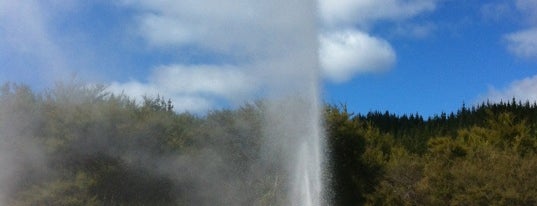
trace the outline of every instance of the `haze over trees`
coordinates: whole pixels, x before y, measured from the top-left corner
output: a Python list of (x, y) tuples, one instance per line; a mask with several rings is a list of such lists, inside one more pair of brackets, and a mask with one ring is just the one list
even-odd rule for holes
[[(205, 115), (173, 112), (173, 103), (162, 97), (146, 98), (140, 103), (126, 96), (107, 93), (105, 87), (70, 84), (59, 84), (54, 88), (37, 93), (24, 85), (6, 84), (0, 88), (0, 170), (0, 203), (7, 205), (284, 205), (285, 177), (277, 164), (265, 160), (271, 156), (262, 151), (263, 101), (245, 105), (239, 108), (210, 111)], [(537, 104), (512, 100), (501, 103), (486, 103), (470, 107), (463, 105), (458, 111), (425, 118), (417, 114), (397, 115), (386, 112), (371, 112), (367, 114), (354, 114), (343, 106), (327, 105), (324, 110), (324, 122), (329, 155), (326, 167), (330, 174), (329, 198), (333, 205), (531, 205), (537, 204), (537, 139)]]

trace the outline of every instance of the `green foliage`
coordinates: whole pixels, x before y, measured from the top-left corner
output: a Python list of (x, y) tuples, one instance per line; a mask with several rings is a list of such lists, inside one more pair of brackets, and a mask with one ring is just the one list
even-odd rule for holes
[(377, 205), (391, 204), (402, 205), (533, 205), (537, 203), (537, 187), (534, 186), (537, 178), (531, 174), (537, 167), (537, 160), (535, 150), (536, 139), (535, 135), (531, 135), (530, 126), (527, 121), (508, 112), (495, 113), (489, 110), (484, 112), (486, 116), (482, 123), (475, 125), (467, 125), (457, 131), (455, 137), (432, 137), (427, 143), (428, 151), (423, 155), (410, 155), (405, 152), (397, 154), (392, 154), (386, 168), (386, 174), (374, 193), (368, 196), (368, 204)]
[[(241, 108), (212, 111), (203, 116), (186, 113), (174, 113), (172, 102), (162, 97), (144, 98), (141, 103), (124, 96), (107, 93), (105, 87), (74, 84), (59, 84), (53, 89), (37, 94), (24, 85), (6, 84), (0, 88), (0, 149), (3, 160), (16, 162), (7, 172), (16, 173), (5, 188), (10, 188), (8, 205), (285, 205), (286, 176), (280, 167), (263, 162), (267, 155), (262, 153), (263, 103), (245, 105)], [(365, 115), (350, 113), (345, 107), (327, 106), (324, 112), (327, 145), (329, 150), (328, 160), (331, 197), (335, 205), (537, 205), (537, 177), (533, 174), (537, 169), (537, 104), (524, 103), (513, 101), (495, 104), (487, 103), (471, 108), (464, 106), (455, 113), (444, 113), (425, 119), (418, 114), (397, 116), (389, 113), (372, 112)]]
[(328, 144), (330, 151), (330, 156), (329, 160), (331, 170), (333, 190), (333, 199), (335, 205), (354, 205), (363, 203), (366, 194), (372, 192), (382, 174), (382, 167), (390, 152), (392, 143), (391, 139), (388, 136), (380, 134), (379, 130), (364, 122), (356, 118), (353, 118), (353, 114), (348, 113), (345, 107), (341, 109), (333, 106), (328, 106), (325, 110), (325, 118), (328, 135)]
[(81, 206), (79, 205), (96, 206), (103, 205), (103, 202), (100, 202), (97, 197), (90, 193), (89, 189), (95, 182), (85, 172), (81, 172), (73, 177), (65, 178), (61, 180), (56, 180), (52, 182), (47, 182), (37, 185), (32, 186), (27, 190), (19, 194), (19, 197), (14, 200), (10, 205), (17, 206), (46, 205), (65, 206)]
[(106, 205), (173, 205), (174, 201), (173, 183), (169, 178), (160, 176), (153, 174), (149, 169), (136, 165), (128, 165), (120, 160), (105, 156), (97, 155), (84, 160), (82, 171), (87, 172), (94, 182), (89, 188), (90, 194), (94, 195), (102, 202)]
[(394, 147), (391, 151), (390, 158), (386, 163), (384, 169), (385, 171), (383, 176), (376, 187), (374, 192), (369, 194), (366, 196), (367, 200), (365, 205), (419, 205), (423, 196), (418, 190), (418, 182), (423, 178), (424, 164), (420, 156), (407, 152), (404, 148), (398, 147)]
[[(213, 205), (220, 199), (222, 204), (269, 205), (278, 201), (283, 183), (277, 170), (259, 164), (260, 156), (262, 113), (260, 105), (246, 105), (235, 110), (214, 111), (202, 117), (187, 113), (174, 113), (172, 102), (161, 97), (144, 98), (142, 102), (136, 102), (125, 96), (107, 93), (104, 86), (87, 86), (76, 84), (58, 84), (55, 88), (36, 95), (28, 87), (6, 83), (0, 90), (0, 134), (2, 151), (12, 153), (16, 162), (20, 162), (14, 170), (18, 171), (10, 187), (13, 205), (177, 205), (192, 204)], [(228, 196), (202, 191), (199, 185), (218, 188), (233, 187), (239, 193)], [(218, 182), (208, 183), (206, 178), (220, 178)], [(221, 174), (209, 173), (217, 170), (211, 167), (219, 168)]]

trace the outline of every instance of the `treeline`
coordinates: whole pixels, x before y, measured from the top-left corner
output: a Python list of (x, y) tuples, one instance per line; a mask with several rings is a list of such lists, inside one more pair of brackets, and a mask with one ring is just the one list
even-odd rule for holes
[[(424, 153), (427, 149), (426, 143), (429, 138), (441, 136), (456, 136), (459, 130), (466, 127), (475, 126), (485, 126), (490, 117), (505, 112), (510, 113), (518, 120), (523, 120), (529, 123), (537, 122), (537, 103), (523, 102), (513, 98), (511, 101), (494, 103), (488, 101), (468, 108), (464, 103), (459, 111), (447, 113), (443, 112), (438, 115), (425, 118), (419, 114), (401, 115), (392, 114), (387, 111), (383, 113), (376, 111), (365, 114), (359, 114), (352, 116), (358, 120), (371, 123), (383, 133), (388, 133), (408, 150), (414, 153)], [(534, 124), (528, 124), (530, 131), (533, 135), (536, 129)]]
[[(139, 103), (126, 96), (107, 93), (105, 87), (70, 84), (58, 84), (55, 88), (36, 93), (24, 85), (6, 84), (0, 88), (0, 200), (1, 205), (257, 205), (288, 205), (285, 169), (262, 149), (267, 140), (263, 136), (263, 103), (248, 104), (236, 109), (212, 110), (205, 115), (173, 112), (173, 102), (161, 97), (147, 98)], [(397, 115), (386, 112), (371, 112), (367, 114), (353, 114), (343, 106), (327, 105), (324, 110), (324, 120), (329, 157), (327, 163), (329, 185), (326, 189), (330, 205), (537, 205), (537, 176), (532, 172), (537, 171), (537, 104), (513, 100), (501, 103), (486, 103), (468, 108), (464, 105), (457, 112), (425, 118), (417, 114)]]
[(336, 205), (537, 205), (537, 177), (532, 172), (537, 170), (537, 104), (527, 102), (518, 102), (514, 99), (508, 102), (492, 103), (488, 102), (469, 108), (463, 105), (458, 111), (450, 114), (442, 113), (426, 119), (417, 114), (399, 116), (388, 112), (375, 112), (354, 115), (348, 112), (345, 107), (328, 106), (326, 120), (328, 127), (328, 139), (332, 152), (331, 161), (334, 178), (333, 182), (334, 190), (333, 199)]

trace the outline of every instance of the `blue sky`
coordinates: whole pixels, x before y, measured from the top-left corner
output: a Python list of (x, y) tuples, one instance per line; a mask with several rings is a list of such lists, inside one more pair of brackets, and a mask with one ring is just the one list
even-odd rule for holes
[[(274, 0), (261, 3), (242, 0), (218, 1), (214, 0), (182, 1), (161, 0), (157, 1), (145, 0), (89, 1), (75, 0), (0, 0), (0, 82), (14, 82), (27, 84), (37, 89), (52, 87), (55, 81), (68, 80), (75, 77), (85, 82), (108, 84), (111, 92), (123, 93), (138, 98), (142, 95), (162, 95), (173, 100), (178, 110), (198, 112), (242, 103), (261, 96), (269, 68), (250, 63), (264, 61), (261, 57), (290, 48), (267, 44), (275, 36), (291, 39), (301, 35), (318, 39), (322, 97), (327, 103), (346, 104), (351, 111), (364, 113), (373, 110), (387, 110), (400, 114), (418, 112), (425, 115), (454, 111), (464, 103), (470, 105), (489, 99), (493, 101), (515, 98), (533, 101), (537, 101), (537, 0), (506, 0), (502, 1), (456, 0), (320, 0), (317, 19), (297, 11), (299, 5), (289, 6), (289, 1)], [(289, 27), (317, 22), (319, 31), (298, 30), (291, 35)], [(267, 12), (275, 9), (281, 13), (276, 15)]]

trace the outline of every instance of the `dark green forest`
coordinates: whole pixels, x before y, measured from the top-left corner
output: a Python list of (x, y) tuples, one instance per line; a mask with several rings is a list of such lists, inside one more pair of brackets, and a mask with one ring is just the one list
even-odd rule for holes
[[(173, 112), (173, 103), (164, 97), (146, 98), (140, 103), (126, 96), (107, 93), (106, 87), (59, 83), (52, 89), (35, 92), (25, 85), (5, 84), (0, 89), (0, 185), (1, 201), (7, 205), (218, 205), (285, 205), (285, 174), (277, 163), (265, 160), (271, 156), (263, 152), (263, 101), (244, 105), (240, 108), (215, 110), (203, 115)], [(463, 104), (458, 111), (423, 118), (420, 114), (398, 115), (387, 112), (371, 112), (367, 114), (354, 114), (343, 105), (325, 105), (324, 112), (325, 139), (328, 151), (327, 169), (329, 184), (327, 190), (330, 205), (537, 205), (537, 200), (537, 134), (537, 104), (513, 100), (494, 104), (489, 102), (469, 107)]]

